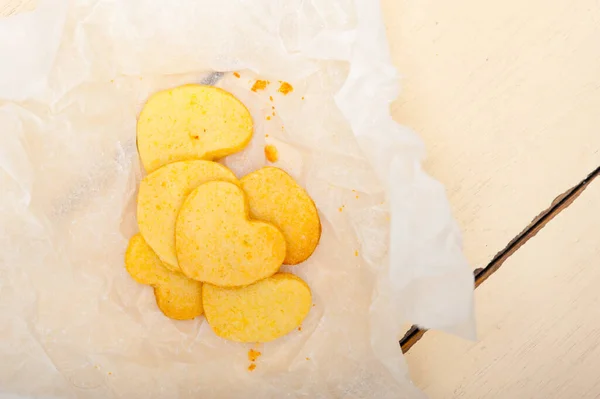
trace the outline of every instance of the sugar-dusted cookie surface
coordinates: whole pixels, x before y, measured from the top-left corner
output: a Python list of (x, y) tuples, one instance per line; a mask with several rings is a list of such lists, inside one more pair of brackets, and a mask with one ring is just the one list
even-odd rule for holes
[(278, 273), (270, 277), (245, 287), (235, 288), (224, 288), (205, 283), (203, 291), (203, 300), (206, 318), (215, 333), (222, 338), (240, 342), (268, 342), (285, 335), (299, 326), (308, 314), (312, 306), (312, 300), (310, 288), (301, 278), (288, 273)]
[(189, 195), (182, 206), (177, 219), (175, 231), (175, 245), (179, 266), (184, 274), (196, 280), (226, 287), (244, 286), (273, 275), (282, 264), (286, 251), (285, 239), (281, 231), (269, 223), (249, 220), (246, 201), (243, 191), (236, 184), (220, 181), (213, 181), (201, 185)]
[(251, 115), (245, 106), (230, 93), (216, 87), (193, 84), (189, 84), (155, 93), (151, 96), (140, 113), (137, 124), (137, 144), (141, 160), (148, 174), (160, 167), (173, 162), (195, 159), (204, 159), (211, 160), (235, 153), (243, 149), (249, 142), (252, 136), (253, 126)]
[(247, 197), (250, 210), (250, 216), (255, 219), (266, 221), (278, 227), (283, 233), (286, 239), (287, 251), (284, 264), (292, 265), (300, 263), (307, 259), (314, 251), (319, 241), (321, 233), (321, 226), (319, 216), (315, 204), (304, 189), (298, 185), (294, 179), (281, 169), (274, 167), (264, 167), (241, 178), (241, 185)]
[(179, 271), (178, 263), (175, 252), (175, 222), (180, 209), (186, 197), (198, 186), (209, 181), (220, 180), (232, 182), (238, 185), (238, 180), (230, 170), (220, 164), (211, 161), (195, 160), (172, 163), (160, 168), (143, 179), (139, 188), (137, 208), (137, 216), (140, 231), (145, 240), (168, 268), (174, 271)]
[(130, 239), (125, 258), (125, 266), (131, 277), (139, 283), (154, 287), (154, 292), (159, 309), (169, 318), (180, 320), (192, 319), (203, 314), (202, 295), (202, 283), (188, 278), (181, 274), (168, 270), (144, 240), (140, 234), (136, 234)]

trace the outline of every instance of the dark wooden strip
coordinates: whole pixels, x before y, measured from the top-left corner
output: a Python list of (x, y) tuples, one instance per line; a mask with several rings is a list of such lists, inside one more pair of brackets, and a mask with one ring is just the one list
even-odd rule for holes
[[(506, 247), (495, 256), (485, 268), (479, 268), (474, 271), (475, 285), (476, 288), (480, 285), (499, 269), (505, 261), (523, 245), (534, 236), (548, 223), (561, 212), (574, 202), (592, 181), (600, 175), (600, 166), (578, 184), (556, 198), (548, 208), (537, 216), (524, 230), (508, 243)], [(400, 345), (404, 354), (423, 336), (426, 330), (420, 330), (417, 326), (412, 326), (400, 341)]]

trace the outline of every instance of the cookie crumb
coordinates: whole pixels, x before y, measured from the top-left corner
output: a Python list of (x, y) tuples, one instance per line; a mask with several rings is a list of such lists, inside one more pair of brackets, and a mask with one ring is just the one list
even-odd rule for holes
[(266, 145), (264, 149), (265, 156), (268, 161), (272, 163), (276, 162), (278, 159), (278, 152), (275, 146), (273, 145)]
[(271, 120), (271, 116), (267, 116), (266, 119), (267, 120)]
[(339, 212), (342, 212), (345, 206), (346, 205), (342, 205), (339, 209), (338, 207)]
[(298, 331), (302, 331), (302, 327), (300, 325), (298, 328)]
[(303, 96), (300, 98), (303, 100), (305, 100), (305, 97)]
[(355, 250), (354, 254), (357, 258), (359, 255), (359, 251), (357, 250)]
[(236, 78), (240, 78), (240, 74), (238, 72), (234, 72), (233, 74)]
[(254, 84), (251, 89), (252, 91), (256, 92), (260, 90), (264, 90), (270, 82), (265, 80), (256, 80)]
[(249, 365), (248, 368), (248, 369), (250, 372), (256, 369), (256, 365), (257, 364), (253, 363)]
[(258, 357), (260, 357), (262, 353), (253, 349), (250, 349), (248, 352), (248, 358), (251, 362), (255, 362), (256, 361)]
[(280, 92), (285, 95), (293, 91), (293, 86), (286, 82), (281, 82), (281, 84), (278, 90), (278, 92)]
[(273, 97), (271, 96), (269, 96), (269, 100), (272, 101), (273, 101)]
[(306, 357), (307, 362), (309, 360), (311, 359), (308, 357)]

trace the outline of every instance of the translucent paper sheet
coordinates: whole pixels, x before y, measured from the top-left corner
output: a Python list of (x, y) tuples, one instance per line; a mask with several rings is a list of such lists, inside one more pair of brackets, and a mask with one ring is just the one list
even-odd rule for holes
[[(415, 134), (392, 121), (388, 105), (397, 95), (397, 75), (390, 61), (378, 3), (373, 0), (288, 0), (88, 1), (39, 0), (36, 11), (0, 19), (0, 384), (0, 393), (26, 397), (95, 398), (414, 398), (422, 395), (410, 382), (398, 342), (408, 322), (472, 337), (472, 276), (461, 252), (460, 234), (450, 212), (443, 188), (422, 171), (423, 145)], [(255, 138), (244, 152), (222, 160), (240, 176), (265, 164), (263, 146), (273, 143), (280, 155), (275, 165), (287, 170), (308, 190), (319, 208), (324, 229), (320, 245), (310, 261), (289, 269), (304, 278), (313, 290), (314, 306), (300, 329), (277, 341), (261, 345), (230, 343), (216, 337), (202, 318), (184, 322), (171, 321), (158, 312), (151, 289), (133, 282), (122, 265), (128, 238), (136, 232), (135, 195), (142, 173), (135, 146), (136, 117), (149, 93), (190, 82), (213, 84), (232, 92), (248, 106), (255, 120)], [(248, 350), (261, 351), (254, 370), (249, 370)], [(265, 90), (250, 90), (257, 78), (270, 81)], [(294, 91), (285, 95), (278, 90), (282, 81), (291, 83)]]

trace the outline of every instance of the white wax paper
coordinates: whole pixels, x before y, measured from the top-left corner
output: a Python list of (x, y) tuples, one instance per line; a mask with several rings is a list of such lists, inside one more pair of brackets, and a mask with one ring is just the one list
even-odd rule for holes
[[(35, 11), (0, 19), (0, 389), (0, 394), (52, 398), (417, 398), (422, 394), (411, 385), (398, 342), (407, 321), (472, 337), (472, 275), (462, 255), (459, 231), (451, 216), (443, 188), (422, 171), (423, 145), (415, 134), (392, 121), (388, 106), (397, 94), (397, 75), (390, 61), (378, 3), (371, 0), (193, 0), (168, 2), (161, 0), (40, 0)], [(267, 142), (276, 146), (280, 160), (275, 164), (291, 173), (310, 193), (319, 208), (324, 230), (317, 252), (304, 264), (288, 269), (304, 278), (312, 288), (315, 304), (300, 330), (274, 342), (258, 345), (230, 343), (215, 336), (203, 318), (185, 322), (168, 320), (157, 309), (151, 288), (134, 283), (122, 265), (128, 238), (136, 232), (135, 193), (142, 174), (135, 146), (136, 115), (151, 92), (192, 81), (214, 84), (234, 93), (250, 108), (255, 121), (255, 137), (246, 151), (223, 160), (240, 176), (265, 164), (263, 148)], [(252, 347), (262, 353), (251, 372), (247, 353)], [(254, 92), (250, 89), (257, 78), (271, 81), (266, 90)], [(277, 92), (281, 81), (289, 82), (295, 90), (287, 95)]]

